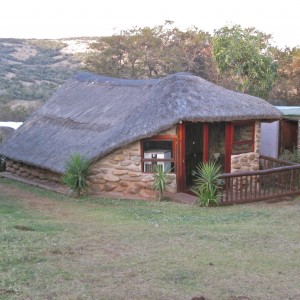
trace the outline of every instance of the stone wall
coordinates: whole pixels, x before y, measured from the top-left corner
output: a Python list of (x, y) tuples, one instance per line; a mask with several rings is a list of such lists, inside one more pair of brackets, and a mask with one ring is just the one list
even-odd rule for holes
[[(259, 170), (259, 159), (261, 132), (261, 122), (256, 121), (255, 125), (254, 148), (254, 152), (247, 153), (236, 155), (231, 155), (231, 173), (238, 172), (256, 171)], [(232, 184), (233, 184), (232, 189), (236, 191), (236, 198), (243, 197), (240, 195), (244, 195), (244, 192), (250, 189), (249, 184), (253, 184), (253, 187), (258, 186), (259, 182), (257, 182), (257, 177), (253, 176), (251, 179), (250, 177), (244, 178), (240, 178), (238, 177), (233, 179)]]
[[(142, 173), (141, 162), (140, 142), (138, 141), (124, 148), (115, 151), (101, 159), (92, 166), (89, 177), (88, 177), (90, 189), (95, 192), (117, 193), (146, 196), (147, 197), (153, 197), (155, 194), (152, 189), (153, 183), (153, 174), (147, 173)], [(176, 175), (170, 173), (166, 191), (175, 193), (177, 189), (176, 184)]]
[(240, 154), (231, 156), (231, 173), (238, 172), (255, 171), (259, 170), (259, 151), (260, 147), (261, 127), (261, 122), (257, 121), (255, 124), (255, 128), (254, 147), (254, 152)]
[[(152, 190), (154, 178), (153, 174), (142, 172), (141, 159), (141, 152), (140, 141), (137, 141), (126, 147), (117, 150), (104, 157), (92, 165), (89, 177), (88, 177), (90, 189), (95, 192), (114, 193), (137, 195), (148, 197), (153, 197), (156, 193)], [(177, 191), (176, 176), (175, 174), (170, 174), (167, 183), (167, 192), (175, 193)], [(173, 128), (160, 133), (160, 135), (176, 135), (176, 126), (171, 127)]]
[(238, 172), (256, 171), (259, 170), (259, 155), (256, 153), (253, 152), (251, 153), (236, 155), (232, 155), (231, 160), (231, 173)]
[(22, 163), (6, 159), (6, 171), (19, 176), (30, 179), (44, 181), (49, 181), (59, 183), (61, 182), (61, 175), (57, 173), (43, 169), (42, 169)]

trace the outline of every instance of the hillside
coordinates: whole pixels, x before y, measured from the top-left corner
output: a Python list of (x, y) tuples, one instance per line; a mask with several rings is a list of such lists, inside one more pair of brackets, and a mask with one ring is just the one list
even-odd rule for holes
[(0, 121), (22, 121), (44, 101), (49, 98), (54, 91), (77, 71), (84, 67), (83, 60), (83, 54), (87, 52), (89, 44), (97, 39), (95, 38), (69, 38), (71, 39), (49, 40), (0, 39)]

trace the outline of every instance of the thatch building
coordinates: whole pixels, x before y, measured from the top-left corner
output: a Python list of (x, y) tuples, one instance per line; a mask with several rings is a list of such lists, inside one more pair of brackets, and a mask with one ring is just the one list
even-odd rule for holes
[(7, 171), (23, 176), (44, 179), (57, 180), (64, 171), (66, 162), (72, 153), (79, 153), (94, 162), (90, 174), (90, 188), (96, 191), (130, 193), (150, 195), (153, 178), (152, 172), (155, 166), (170, 170), (172, 178), (167, 189), (172, 192), (183, 191), (192, 184), (194, 167), (199, 162), (217, 158), (226, 173), (239, 170), (252, 170), (258, 168), (258, 154), (260, 139), (260, 122), (279, 119), (282, 113), (262, 99), (222, 88), (201, 78), (184, 73), (173, 74), (160, 79), (142, 80), (129, 80), (112, 78), (86, 73), (79, 73), (68, 81), (2, 145), (0, 152), (7, 157)]

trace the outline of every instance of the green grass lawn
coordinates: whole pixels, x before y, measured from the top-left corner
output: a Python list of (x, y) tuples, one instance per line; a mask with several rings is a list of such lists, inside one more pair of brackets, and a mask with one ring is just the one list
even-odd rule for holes
[(206, 299), (242, 299), (241, 296), (248, 297), (243, 299), (300, 299), (300, 200), (268, 204), (264, 203), (226, 207), (208, 208), (165, 202), (154, 202), (89, 198), (78, 200), (30, 187), (0, 178), (0, 299), (190, 299), (202, 296)]

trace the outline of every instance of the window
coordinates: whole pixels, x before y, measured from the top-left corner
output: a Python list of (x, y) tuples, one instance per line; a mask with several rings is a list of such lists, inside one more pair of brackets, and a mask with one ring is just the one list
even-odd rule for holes
[(159, 137), (148, 139), (142, 140), (141, 144), (142, 154), (142, 168), (143, 172), (151, 173), (155, 172), (157, 168), (161, 168), (164, 171), (175, 173), (174, 153), (175, 153), (174, 149), (175, 141), (174, 143), (175, 138), (171, 138), (162, 136), (157, 136)]
[(254, 131), (255, 133), (254, 126), (254, 122), (250, 122), (245, 123), (239, 123), (233, 124), (233, 133), (232, 150), (232, 154), (239, 154), (243, 153), (252, 152), (254, 151)]

